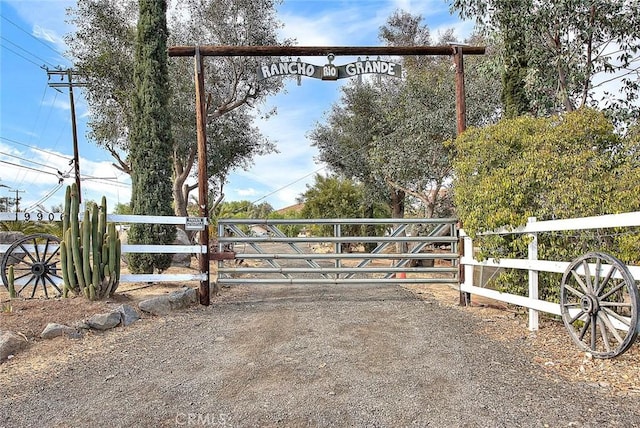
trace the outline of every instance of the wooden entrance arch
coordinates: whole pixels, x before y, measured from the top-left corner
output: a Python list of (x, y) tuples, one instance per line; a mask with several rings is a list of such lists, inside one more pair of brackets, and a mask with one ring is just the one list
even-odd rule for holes
[[(207, 207), (208, 191), (206, 145), (206, 119), (204, 89), (204, 75), (203, 56), (254, 56), (268, 57), (291, 56), (327, 56), (331, 54), (338, 56), (374, 55), (399, 56), (439, 56), (448, 55), (454, 58), (456, 81), (456, 106), (458, 135), (466, 129), (466, 112), (463, 55), (483, 55), (486, 47), (457, 45), (445, 46), (370, 47), (334, 46), (317, 47), (307, 46), (175, 46), (168, 49), (169, 57), (195, 57), (195, 91), (198, 152), (199, 202), (199, 216), (208, 218)], [(209, 267), (210, 261), (208, 224), (205, 228), (200, 234), (200, 245), (206, 246), (206, 254), (199, 254), (199, 267), (201, 272), (206, 274), (206, 279), (201, 281), (199, 291), (200, 305), (210, 305), (210, 284)]]

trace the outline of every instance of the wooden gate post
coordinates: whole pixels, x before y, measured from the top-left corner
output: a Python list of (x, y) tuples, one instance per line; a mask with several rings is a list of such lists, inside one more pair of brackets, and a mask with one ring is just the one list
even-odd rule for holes
[(454, 46), (454, 58), (456, 82), (456, 105), (457, 127), (457, 134), (459, 135), (466, 130), (466, 102), (465, 95), (464, 72), (463, 50), (461, 46)]
[(204, 229), (200, 231), (199, 238), (199, 244), (206, 247), (206, 251), (203, 255), (202, 251), (199, 255), (199, 265), (200, 273), (206, 275), (205, 279), (200, 281), (199, 294), (199, 300), (201, 305), (210, 305), (209, 242), (208, 208), (208, 185), (207, 164), (206, 141), (206, 118), (204, 90), (204, 67), (199, 47), (196, 47), (195, 58), (195, 93), (196, 115), (198, 166), (199, 213), (201, 217), (205, 218), (205, 222)]
[[(456, 105), (457, 127), (457, 135), (462, 134), (466, 129), (466, 103), (464, 77), (464, 69), (463, 50), (461, 46), (454, 46), (454, 57), (456, 82)], [(465, 256), (464, 247), (464, 239), (460, 236), (459, 247), (459, 284), (464, 283), (465, 277), (465, 270), (461, 260)], [(470, 293), (465, 293), (460, 290), (459, 302), (460, 306), (467, 306), (470, 302), (471, 297)], [(457, 229), (462, 228), (461, 221)]]

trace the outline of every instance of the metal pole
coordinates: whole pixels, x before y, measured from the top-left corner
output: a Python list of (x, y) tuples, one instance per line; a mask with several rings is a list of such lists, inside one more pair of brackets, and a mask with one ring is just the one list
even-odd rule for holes
[[(204, 68), (199, 48), (196, 48), (195, 57), (195, 77), (196, 89), (195, 93), (196, 115), (197, 140), (198, 152), (198, 179), (199, 201), (199, 213), (201, 217), (208, 219), (208, 184), (207, 165), (206, 142), (206, 119), (204, 89)], [(209, 265), (210, 267), (209, 231), (208, 220), (205, 220), (204, 230), (200, 231), (199, 244), (205, 246), (206, 250), (204, 254), (199, 254), (199, 268), (201, 273), (206, 275), (206, 279), (200, 281), (199, 294), (200, 305), (208, 306), (210, 303), (210, 282)]]

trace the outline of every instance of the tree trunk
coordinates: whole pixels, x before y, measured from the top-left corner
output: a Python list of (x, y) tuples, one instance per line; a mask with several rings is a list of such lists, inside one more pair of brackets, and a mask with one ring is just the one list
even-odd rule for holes
[[(188, 196), (190, 191), (197, 187), (197, 186), (184, 185), (189, 176), (191, 170), (195, 161), (195, 150), (191, 148), (186, 158), (180, 157), (174, 148), (174, 154), (173, 159), (175, 175), (172, 186), (172, 191), (174, 202), (174, 212), (176, 216), (186, 217), (187, 215)], [(184, 158), (187, 162), (182, 162)]]
[(405, 209), (404, 204), (405, 192), (401, 190), (393, 189), (391, 191), (391, 198), (392, 218), (404, 218), (404, 213)]
[[(405, 192), (401, 190), (392, 189), (391, 199), (392, 209), (392, 218), (404, 218), (404, 206)], [(407, 251), (408, 247), (406, 242), (398, 242), (396, 246), (396, 251), (399, 253), (403, 253)]]
[[(374, 204), (370, 202), (365, 205), (364, 211), (364, 218), (374, 218)], [(371, 224), (367, 224), (364, 228), (364, 236), (376, 236), (375, 225)], [(374, 242), (369, 242), (364, 244), (365, 249), (366, 253), (374, 250), (378, 244)]]

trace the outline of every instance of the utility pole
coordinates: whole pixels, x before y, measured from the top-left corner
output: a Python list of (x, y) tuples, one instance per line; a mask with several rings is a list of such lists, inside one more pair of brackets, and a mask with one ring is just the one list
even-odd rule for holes
[[(78, 190), (78, 199), (81, 203), (81, 186), (79, 160), (79, 156), (77, 130), (75, 109), (73, 88), (74, 86), (73, 80), (74, 72), (72, 69), (62, 70), (47, 70), (48, 78), (50, 80), (52, 75), (55, 76), (60, 76), (62, 82), (51, 82), (47, 85), (54, 88), (63, 87), (69, 88), (69, 92), (71, 113), (72, 127), (73, 142), (74, 160), (73, 158), (75, 179)], [(75, 83), (75, 86), (85, 86), (83, 83)], [(64, 81), (66, 76), (67, 82)]]
[(13, 189), (8, 190), (11, 192), (15, 192), (15, 198), (16, 212), (19, 212), (19, 202), (20, 198), (19, 197), (19, 193), (24, 193), (25, 191), (23, 190)]

